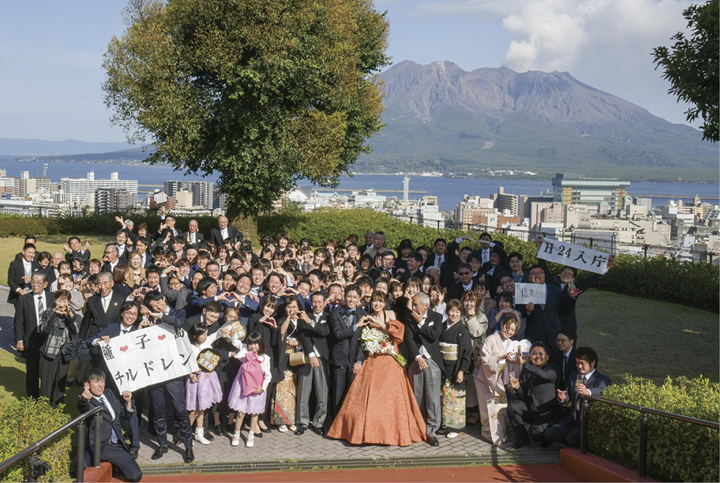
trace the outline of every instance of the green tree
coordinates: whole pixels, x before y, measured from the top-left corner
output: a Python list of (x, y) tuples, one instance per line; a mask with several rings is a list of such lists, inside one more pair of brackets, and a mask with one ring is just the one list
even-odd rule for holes
[(690, 38), (686, 38), (684, 33), (680, 32), (671, 38), (677, 42), (669, 49), (663, 46), (653, 49), (655, 63), (664, 70), (663, 78), (668, 79), (671, 83), (670, 93), (676, 95), (678, 99), (693, 104), (686, 112), (686, 119), (691, 122), (701, 116), (704, 121), (702, 126), (703, 138), (715, 142), (719, 141), (720, 133), (718, 119), (720, 82), (719, 73), (720, 66), (719, 59), (719, 29), (718, 0), (710, 0), (704, 4), (690, 6), (683, 13), (688, 22), (688, 29), (692, 29)]
[(111, 121), (122, 126), (130, 142), (149, 142), (157, 149), (146, 159), (147, 163), (167, 162), (183, 171), (208, 174), (219, 172), (219, 190), (227, 194), (229, 215), (255, 216), (301, 179), (333, 187), (361, 153), (371, 151), (365, 140), (381, 129), (382, 87), (373, 75), (390, 62), (385, 53), (389, 28), (385, 15), (374, 10), (372, 0), (153, 0), (131, 0), (123, 13), (127, 28), (121, 39), (113, 37), (103, 62), (107, 75), (103, 86), (106, 105), (115, 111)]

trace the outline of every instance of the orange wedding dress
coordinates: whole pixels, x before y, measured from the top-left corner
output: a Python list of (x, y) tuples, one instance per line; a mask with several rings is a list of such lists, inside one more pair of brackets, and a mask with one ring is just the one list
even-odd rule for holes
[[(375, 444), (401, 446), (406, 446), (426, 440), (426, 426), (404, 369), (389, 353), (366, 357), (361, 369), (348, 391), (342, 406), (327, 435), (335, 439), (344, 439), (353, 444)], [(405, 325), (398, 321), (392, 320), (386, 323), (388, 333), (398, 353), (398, 345), (403, 339)]]

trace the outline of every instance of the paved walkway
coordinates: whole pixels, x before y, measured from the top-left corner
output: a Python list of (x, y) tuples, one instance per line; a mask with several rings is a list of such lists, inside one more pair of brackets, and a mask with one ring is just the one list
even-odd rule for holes
[[(141, 448), (138, 462), (146, 475), (166, 475), (184, 473), (233, 473), (298, 469), (379, 468), (413, 466), (464, 466), (476, 464), (497, 465), (559, 463), (558, 447), (542, 448), (535, 444), (516, 450), (509, 445), (494, 447), (480, 436), (481, 428), (479, 424), (469, 427), (455, 439), (440, 438), (440, 446), (432, 447), (425, 443), (417, 443), (407, 447), (392, 447), (372, 445), (353, 446), (346, 442), (319, 436), (309, 431), (302, 436), (274, 431), (257, 439), (253, 448), (245, 448), (244, 443), (246, 432), (242, 433), (242, 445), (235, 447), (230, 446), (230, 437), (218, 437), (209, 445), (193, 444), (196, 460), (192, 465), (185, 465), (182, 461), (183, 446), (170, 445), (170, 451), (159, 461), (149, 459), (157, 445), (147, 430), (147, 419), (143, 418), (141, 425)], [(0, 349), (14, 353), (13, 307), (5, 302), (7, 289), (0, 286)]]

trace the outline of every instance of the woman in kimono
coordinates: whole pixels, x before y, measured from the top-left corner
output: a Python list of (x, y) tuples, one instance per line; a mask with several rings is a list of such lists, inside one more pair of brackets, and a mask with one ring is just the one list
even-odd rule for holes
[(472, 357), (472, 350), (470, 337), (467, 329), (461, 321), (462, 313), (462, 305), (460, 301), (455, 299), (448, 302), (446, 307), (448, 319), (439, 338), (439, 342), (444, 364), (445, 374), (442, 389), (442, 423), (441, 430), (447, 433), (447, 438), (455, 438), (465, 426), (466, 420), (466, 378), (470, 372)]
[(285, 317), (278, 322), (278, 329), (276, 349), (277, 371), (283, 378), (276, 384), (275, 399), (270, 423), (278, 426), (278, 431), (283, 433), (296, 430), (294, 423), (296, 419), (296, 368), (290, 365), (290, 357), (293, 353), (303, 351), (299, 339), (300, 333), (298, 327), (298, 314), (300, 310), (300, 305), (296, 296), (288, 296), (285, 303)]
[[(475, 368), (476, 361), (480, 361), (482, 346), (485, 340), (488, 329), (488, 320), (483, 310), (481, 299), (476, 294), (474, 291), (469, 291), (464, 294), (460, 300), (463, 310), (463, 321), (470, 337), (473, 352), (472, 363)], [(478, 408), (478, 398), (474, 382), (470, 381), (466, 390), (466, 407), (470, 415), (467, 421), (468, 424), (475, 424), (480, 420), (480, 416)]]
[(500, 330), (487, 337), (482, 347), (480, 360), (476, 362), (476, 366), (473, 375), (479, 401), (479, 407), (482, 424), (482, 436), (495, 445), (503, 444), (505, 438), (507, 418), (506, 414), (507, 402), (505, 387), (505, 370), (508, 360), (516, 360), (516, 354), (509, 351), (512, 338), (519, 328), (519, 323), (514, 317), (508, 316), (501, 323)]

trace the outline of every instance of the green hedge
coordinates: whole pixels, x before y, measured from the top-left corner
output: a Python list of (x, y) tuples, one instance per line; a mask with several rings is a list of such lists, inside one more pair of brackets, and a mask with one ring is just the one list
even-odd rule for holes
[(717, 313), (720, 309), (719, 302), (720, 273), (717, 266), (706, 263), (696, 263), (661, 257), (645, 258), (629, 255), (618, 255), (614, 267), (597, 283), (597, 288), (627, 295), (668, 302), (689, 306)]
[[(720, 457), (719, 448), (718, 430), (653, 415), (648, 415), (648, 444), (647, 467), (649, 477), (663, 481), (719, 481), (718, 461)], [(627, 376), (627, 383), (609, 386), (603, 393), (603, 397), (614, 400), (718, 423), (718, 405), (720, 401), (720, 386), (702, 377), (691, 380), (680, 378), (672, 381), (669, 377), (661, 387), (644, 379)], [(640, 412), (595, 402), (590, 410), (588, 443), (590, 452), (636, 471), (638, 466)]]
[[(46, 399), (34, 400), (30, 398), (24, 398), (4, 405), (0, 410), (0, 461), (4, 461), (70, 421), (70, 415), (63, 413), (63, 404), (54, 409), (49, 404)], [(71, 481), (69, 473), (70, 468), (71, 436), (74, 432), (70, 431), (52, 442), (38, 452), (38, 457), (50, 465), (51, 470), (37, 481)], [(28, 471), (27, 458), (0, 474), (0, 481), (11, 482), (27, 481), (29, 475)]]

